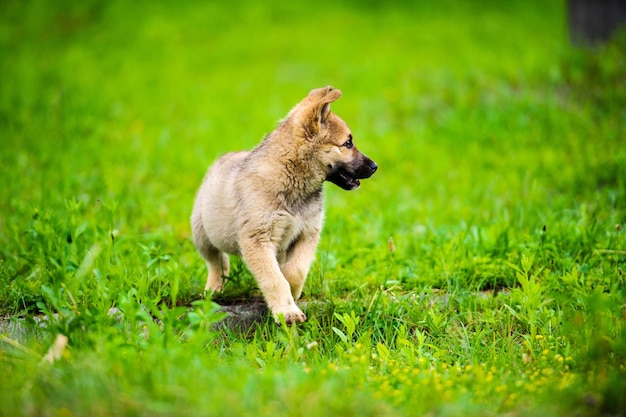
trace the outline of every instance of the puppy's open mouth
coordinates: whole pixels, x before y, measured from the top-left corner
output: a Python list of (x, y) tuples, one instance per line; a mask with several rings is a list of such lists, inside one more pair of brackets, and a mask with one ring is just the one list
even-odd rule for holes
[[(359, 165), (355, 172), (351, 172), (344, 166), (336, 166), (335, 169), (328, 174), (326, 180), (329, 181), (346, 190), (354, 190), (360, 187), (360, 179), (365, 179), (371, 177), (376, 171), (378, 167), (375, 162), (365, 156), (363, 163)], [(332, 168), (330, 164), (328, 168)]]
[(360, 186), (360, 182), (358, 178), (355, 178), (349, 173), (345, 170), (341, 169), (337, 169), (328, 176), (327, 180), (346, 190), (355, 190)]

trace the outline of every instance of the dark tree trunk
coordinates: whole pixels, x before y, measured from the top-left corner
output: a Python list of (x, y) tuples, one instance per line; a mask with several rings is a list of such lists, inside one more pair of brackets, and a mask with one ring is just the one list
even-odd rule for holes
[(581, 46), (593, 46), (610, 39), (613, 34), (626, 23), (626, 0), (569, 0), (568, 5), (568, 15), (571, 41), (576, 45)]

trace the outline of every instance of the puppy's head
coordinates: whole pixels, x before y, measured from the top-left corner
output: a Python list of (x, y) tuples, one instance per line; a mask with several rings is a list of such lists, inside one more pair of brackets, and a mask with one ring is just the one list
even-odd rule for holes
[(377, 164), (358, 150), (354, 143), (351, 131), (345, 122), (330, 111), (330, 104), (341, 97), (341, 91), (329, 86), (312, 90), (292, 111), (288, 117), (294, 123), (297, 130), (297, 135), (310, 145), (311, 155), (319, 166), (326, 173), (326, 180), (331, 182), (346, 190), (354, 190), (360, 186), (360, 179), (370, 178), (377, 169)]

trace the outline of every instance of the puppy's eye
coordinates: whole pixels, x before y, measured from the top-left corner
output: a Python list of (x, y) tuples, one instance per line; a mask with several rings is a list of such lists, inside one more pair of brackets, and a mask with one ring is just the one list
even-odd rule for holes
[(342, 146), (344, 146), (349, 149), (350, 149), (354, 146), (353, 144), (352, 137), (350, 134), (349, 139), (349, 140), (345, 142)]

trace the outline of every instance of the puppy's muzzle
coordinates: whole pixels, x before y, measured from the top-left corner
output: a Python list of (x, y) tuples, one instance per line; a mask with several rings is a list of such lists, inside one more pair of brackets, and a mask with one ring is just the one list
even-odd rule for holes
[(364, 157), (363, 163), (357, 170), (355, 174), (355, 179), (365, 179), (371, 177), (376, 171), (378, 167), (376, 163), (368, 157)]
[(371, 177), (376, 171), (378, 167), (374, 161), (362, 154), (360, 154), (360, 158), (354, 161), (357, 164), (343, 165), (336, 166), (334, 170), (328, 175), (326, 179), (331, 182), (346, 190), (354, 190), (360, 187), (360, 179), (365, 179)]

